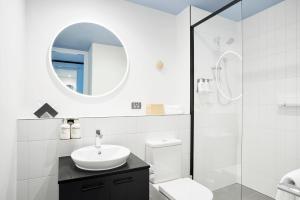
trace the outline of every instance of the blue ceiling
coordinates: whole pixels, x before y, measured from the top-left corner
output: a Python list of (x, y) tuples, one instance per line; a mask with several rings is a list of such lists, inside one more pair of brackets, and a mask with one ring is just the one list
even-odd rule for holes
[(186, 0), (128, 0), (128, 1), (148, 7), (166, 12), (172, 14), (176, 14), (180, 13), (183, 9), (187, 7), (188, 4), (187, 4)]
[[(181, 12), (185, 8), (189, 5), (192, 5), (201, 9), (211, 12), (213, 12), (217, 10), (233, 0), (128, 0), (128, 1), (156, 9), (172, 14), (177, 14)], [(253, 15), (265, 9), (284, 0), (242, 0), (242, 13), (241, 10), (241, 3), (237, 4), (229, 9), (223, 12), (221, 15), (227, 18), (237, 21), (241, 20), (243, 15), (243, 19)]]
[[(72, 25), (63, 30), (57, 37), (53, 46), (62, 48), (73, 49), (84, 51), (88, 51), (92, 43), (99, 43), (109, 45), (119, 46), (123, 46), (119, 39), (111, 32), (105, 28), (101, 26), (95, 24), (89, 23), (81, 23)], [(172, 14), (178, 14), (190, 4), (201, 9), (211, 12), (215, 11), (232, 1), (233, 0), (126, 0), (128, 1)], [(238, 21), (253, 15), (271, 6), (283, 1), (284, 0), (242, 0), (242, 3), (239, 3), (231, 7), (220, 14), (225, 17), (232, 20)]]
[(84, 51), (88, 51), (92, 43), (97, 43), (109, 45), (119, 46), (123, 46), (119, 39), (111, 32), (105, 28), (101, 26), (95, 24), (89, 23), (79, 23), (70, 26), (63, 30), (57, 37), (54, 42), (54, 47), (73, 49)]

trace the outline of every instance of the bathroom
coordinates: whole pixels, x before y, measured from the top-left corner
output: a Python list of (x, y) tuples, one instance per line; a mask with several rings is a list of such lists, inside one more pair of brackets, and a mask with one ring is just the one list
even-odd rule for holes
[[(300, 198), (300, 138), (297, 134), (300, 130), (300, 78), (300, 0), (89, 0), (0, 0), (1, 44), (0, 52), (1, 91), (0, 106), (2, 126), (0, 148), (1, 161), (0, 200), (52, 200), (77, 199), (184, 200), (292, 200)], [(101, 65), (111, 68), (94, 68)], [(111, 154), (116, 150), (120, 154)]]

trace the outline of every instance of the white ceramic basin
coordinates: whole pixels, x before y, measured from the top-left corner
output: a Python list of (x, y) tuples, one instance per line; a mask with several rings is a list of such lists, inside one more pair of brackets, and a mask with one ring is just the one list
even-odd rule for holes
[(125, 164), (130, 154), (130, 150), (128, 148), (116, 145), (102, 145), (101, 148), (101, 154), (98, 154), (98, 149), (94, 146), (89, 146), (81, 148), (72, 152), (71, 157), (77, 167), (84, 170), (95, 171), (106, 170), (116, 168), (121, 166)]

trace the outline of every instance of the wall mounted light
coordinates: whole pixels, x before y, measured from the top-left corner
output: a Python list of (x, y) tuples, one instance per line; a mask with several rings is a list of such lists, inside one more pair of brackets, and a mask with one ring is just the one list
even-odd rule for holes
[(158, 62), (157, 60), (156, 67), (160, 72), (164, 67), (164, 65), (163, 61), (159, 60)]

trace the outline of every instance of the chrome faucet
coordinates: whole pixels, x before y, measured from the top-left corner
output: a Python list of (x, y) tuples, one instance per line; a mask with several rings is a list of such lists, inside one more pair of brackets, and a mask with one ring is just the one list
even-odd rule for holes
[(97, 148), (98, 152), (98, 154), (101, 154), (101, 141), (103, 137), (103, 133), (102, 135), (101, 130), (96, 130), (95, 146)]

